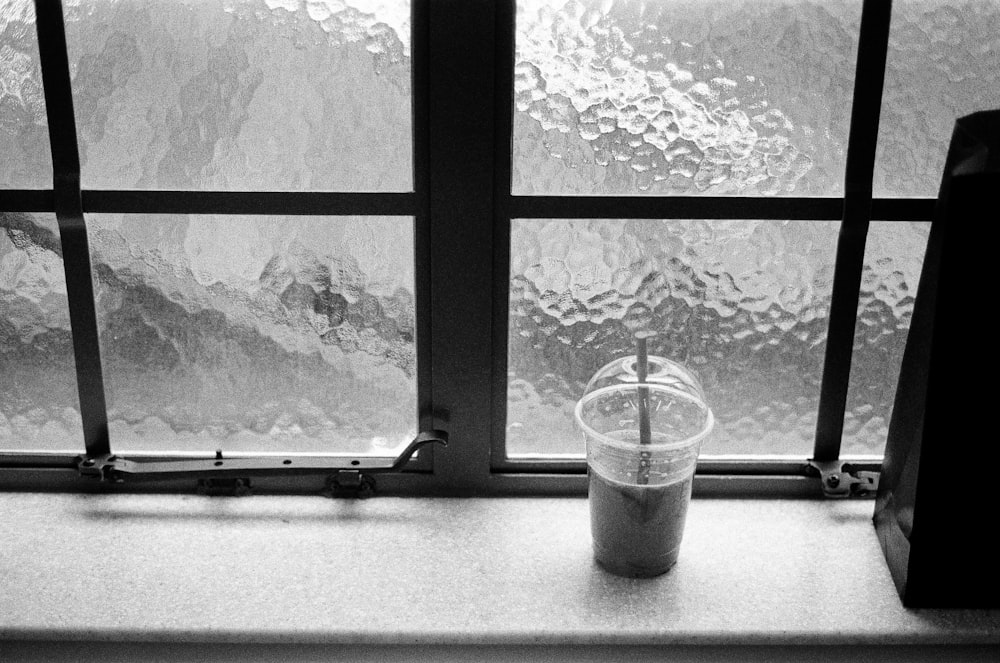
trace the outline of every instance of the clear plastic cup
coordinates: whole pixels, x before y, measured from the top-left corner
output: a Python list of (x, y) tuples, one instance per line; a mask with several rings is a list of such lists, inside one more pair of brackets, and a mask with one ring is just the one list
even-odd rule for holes
[(626, 577), (651, 577), (667, 572), (677, 560), (691, 494), (692, 480), (701, 443), (711, 431), (714, 423), (712, 412), (698, 395), (661, 384), (645, 382), (609, 385), (588, 393), (576, 404), (575, 417), (586, 438), (592, 537), (596, 560), (609, 571)]

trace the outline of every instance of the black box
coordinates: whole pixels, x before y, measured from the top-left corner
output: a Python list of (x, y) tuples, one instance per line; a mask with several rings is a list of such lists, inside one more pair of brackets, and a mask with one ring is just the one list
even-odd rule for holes
[(1000, 213), (1000, 110), (967, 115), (956, 122), (928, 241), (894, 403), (874, 513), (876, 531), (894, 581), (906, 607), (1000, 608), (1000, 548), (996, 542), (1000, 523), (1000, 470), (997, 459), (1000, 402), (997, 398), (1000, 293), (1000, 251), (995, 232)]

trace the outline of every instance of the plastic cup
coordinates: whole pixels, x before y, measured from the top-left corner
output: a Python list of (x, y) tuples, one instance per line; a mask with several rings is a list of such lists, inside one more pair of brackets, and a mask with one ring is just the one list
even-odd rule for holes
[(595, 558), (602, 567), (618, 575), (629, 577), (652, 577), (668, 571), (677, 560), (691, 494), (692, 480), (701, 443), (711, 431), (714, 423), (712, 412), (701, 398), (685, 391), (654, 383), (613, 384), (588, 393), (576, 404), (575, 417), (586, 438), (592, 537)]

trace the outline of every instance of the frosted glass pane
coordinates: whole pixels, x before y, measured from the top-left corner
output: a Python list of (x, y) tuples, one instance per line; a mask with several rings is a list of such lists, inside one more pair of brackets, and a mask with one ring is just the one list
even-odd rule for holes
[(0, 4), (0, 187), (17, 188), (51, 188), (53, 178), (36, 30), (34, 4), (31, 0), (3, 0)]
[(78, 454), (84, 447), (80, 415), (65, 278), (59, 234), (54, 215), (2, 212), (0, 216), (0, 450), (67, 450)]
[(394, 452), (415, 435), (416, 413), (412, 220), (404, 217), (281, 217), (149, 215), (91, 215), (90, 224), (100, 336), (108, 395), (111, 442), (115, 451), (295, 451), (385, 455)]
[(228, 189), (378, 191), (407, 191), (412, 189), (409, 0), (330, 0), (305, 3), (289, 0), (78, 0), (66, 3), (67, 33), (81, 153), (84, 186), (99, 188)]
[(683, 363), (699, 377), (717, 420), (715, 431), (702, 450), (706, 454), (809, 454), (813, 446), (838, 227), (838, 222), (601, 220), (515, 220), (512, 227), (507, 447), (510, 456), (584, 453), (582, 436), (573, 426), (572, 410), (593, 373), (613, 359), (635, 353), (633, 332), (645, 329), (659, 334), (649, 341), (649, 352)]
[(956, 119), (974, 111), (1000, 108), (1000, 0), (894, 0), (873, 190), (877, 196), (937, 196), (948, 146)]
[(860, 17), (861, 2), (850, 0), (518, 0), (514, 91), (513, 192), (519, 194), (836, 195), (842, 193)]
[(930, 223), (873, 222), (869, 230), (862, 281), (842, 444), (842, 454), (883, 455), (904, 347), (926, 247)]

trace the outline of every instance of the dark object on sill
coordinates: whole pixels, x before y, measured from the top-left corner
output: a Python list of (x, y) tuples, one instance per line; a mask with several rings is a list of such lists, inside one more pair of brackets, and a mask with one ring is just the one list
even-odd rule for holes
[[(954, 129), (917, 294), (892, 413), (874, 517), (878, 537), (904, 606), (926, 608), (1000, 608), (1000, 568), (994, 536), (1000, 505), (1000, 493), (996, 489), (996, 462), (989, 462), (997, 438), (990, 418), (996, 411), (994, 378), (998, 374), (995, 331), (985, 319), (997, 273), (995, 232), (1000, 188), (1000, 110), (973, 114), (959, 119)], [(953, 484), (947, 477), (960, 475), (960, 481)]]

